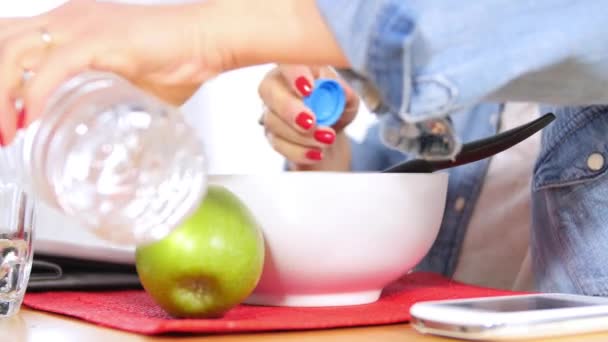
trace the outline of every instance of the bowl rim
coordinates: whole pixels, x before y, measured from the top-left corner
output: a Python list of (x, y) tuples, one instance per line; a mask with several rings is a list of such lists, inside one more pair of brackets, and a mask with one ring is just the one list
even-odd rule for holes
[(445, 171), (439, 171), (431, 173), (387, 173), (368, 171), (282, 171), (280, 172), (270, 172), (248, 173), (211, 173), (207, 176), (211, 178), (216, 177), (264, 177), (273, 176), (271, 177), (281, 176), (292, 177), (305, 175), (310, 176), (319, 176), (319, 175), (335, 177), (335, 176), (352, 177), (374, 176), (388, 178), (416, 177), (433, 178), (445, 178), (450, 176), (449, 172)]

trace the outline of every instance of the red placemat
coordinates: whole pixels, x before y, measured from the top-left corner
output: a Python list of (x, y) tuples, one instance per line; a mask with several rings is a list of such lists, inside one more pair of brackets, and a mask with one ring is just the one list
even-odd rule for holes
[(362, 305), (338, 307), (310, 308), (265, 307), (241, 305), (228, 312), (222, 319), (175, 319), (167, 315), (143, 290), (84, 292), (58, 292), (28, 293), (23, 303), (30, 308), (67, 315), (97, 324), (126, 331), (150, 335), (168, 333), (224, 333), (320, 329), (344, 327), (379, 325), (406, 322), (410, 319), (409, 308), (416, 302), (427, 300), (479, 297), (515, 294), (515, 292), (478, 287), (462, 284), (432, 273), (411, 273), (387, 287), (378, 302)]

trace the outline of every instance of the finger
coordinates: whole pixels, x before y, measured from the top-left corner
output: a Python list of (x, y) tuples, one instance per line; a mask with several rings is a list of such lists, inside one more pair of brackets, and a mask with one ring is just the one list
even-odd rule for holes
[(337, 77), (336, 80), (341, 86), (345, 94), (346, 102), (345, 111), (357, 111), (360, 103), (358, 94), (352, 89), (348, 83), (341, 78)]
[(293, 93), (301, 97), (305, 97), (309, 95), (312, 91), (314, 86), (314, 82), (315, 76), (312, 69), (308, 66), (296, 65), (280, 65), (278, 69), (280, 73), (283, 77), (285, 81), (289, 86)]
[(4, 137), (2, 132), (3, 132), (1, 125), (0, 127), (0, 147), (4, 147), (6, 144)]
[(339, 82), (341, 86), (344, 91), (346, 100), (345, 104), (345, 108), (342, 115), (338, 121), (333, 125), (333, 128), (339, 131), (343, 129), (352, 122), (355, 118), (359, 110), (360, 100), (356, 92), (342, 79), (338, 78), (336, 82)]
[(294, 144), (267, 131), (266, 135), (267, 139), (274, 150), (285, 157), (289, 161), (296, 164), (305, 165), (312, 165), (317, 163), (323, 159), (323, 154), (322, 150)]
[(263, 115), (263, 121), (266, 131), (285, 140), (298, 145), (310, 147), (315, 147), (319, 149), (323, 149), (332, 144), (335, 140), (335, 132), (330, 128), (320, 128), (315, 130), (313, 135), (308, 134), (304, 134), (296, 130), (291, 126), (286, 123), (275, 113), (268, 111)]
[(1, 19), (0, 20), (0, 37), (5, 33), (3, 32), (8, 31), (15, 27), (19, 25), (19, 23), (26, 22), (27, 20), (28, 19), (13, 17), (6, 17)]
[(42, 16), (37, 16), (35, 17), (28, 17), (8, 18), (4, 18), (0, 19), (0, 40), (3, 40), (17, 33), (34, 31), (41, 27), (45, 26), (46, 22)]
[(312, 130), (315, 125), (315, 120), (314, 115), (305, 105), (302, 100), (295, 95), (277, 71), (268, 75), (262, 82), (259, 87), (259, 93), (264, 103), (272, 112), (277, 113), (280, 118), (296, 130), (303, 133), (307, 133), (311, 134)]
[(17, 113), (14, 107), (13, 102), (8, 101), (2, 104), (2, 108), (12, 108), (9, 110), (3, 111), (0, 117), (0, 132), (1, 132), (4, 144), (9, 144), (13, 139), (15, 135), (17, 128)]
[[(0, 50), (0, 75), (2, 75), (2, 81), (0, 84), (0, 111), (2, 114), (1, 125), (4, 131), (4, 139), (6, 143), (10, 142), (13, 138), (17, 123), (17, 111), (15, 107), (15, 101), (21, 98), (23, 84), (24, 68), (29, 68), (33, 62), (32, 54), (39, 54), (46, 46), (45, 42), (40, 38), (40, 33), (36, 31), (20, 34), (16, 34), (3, 41)], [(23, 61), (27, 64), (23, 66)], [(27, 54), (31, 56), (26, 58)]]
[(26, 123), (29, 124), (41, 115), (44, 109), (45, 103), (52, 93), (60, 84), (79, 73), (88, 70), (91, 62), (95, 55), (95, 46), (82, 43), (68, 45), (50, 53), (48, 57), (40, 66), (36, 74), (28, 83), (25, 90), (25, 106), (28, 112)]

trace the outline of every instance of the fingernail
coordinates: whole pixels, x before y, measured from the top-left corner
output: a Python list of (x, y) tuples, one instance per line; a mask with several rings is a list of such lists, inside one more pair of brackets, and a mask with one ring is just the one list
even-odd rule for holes
[(306, 157), (311, 160), (319, 161), (323, 159), (322, 152), (319, 150), (310, 150), (306, 153)]
[(0, 147), (4, 147), (5, 145), (5, 143), (3, 135), (1, 131), (0, 132)]
[(314, 118), (309, 114), (305, 112), (302, 112), (297, 116), (295, 121), (297, 125), (306, 130), (308, 130), (313, 127), (314, 122)]
[(300, 93), (304, 96), (309, 96), (312, 91), (312, 87), (308, 80), (304, 77), (303, 76), (298, 78), (297, 78), (295, 82), (296, 87)]
[(25, 127), (26, 117), (26, 109), (24, 108), (22, 108), (17, 115), (17, 130), (23, 129)]
[(334, 142), (335, 138), (335, 134), (329, 131), (317, 130), (314, 134), (315, 139), (320, 142), (326, 144), (331, 144)]

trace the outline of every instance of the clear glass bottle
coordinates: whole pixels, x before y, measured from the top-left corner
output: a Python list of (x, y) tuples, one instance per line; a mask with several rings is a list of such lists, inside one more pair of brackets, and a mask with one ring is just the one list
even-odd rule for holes
[(206, 190), (205, 160), (202, 147), (194, 131), (185, 121), (179, 110), (146, 93), (120, 77), (109, 73), (88, 72), (79, 75), (62, 85), (50, 99), (42, 118), (32, 124), (23, 136), (24, 183), (43, 202), (75, 218), (102, 238), (116, 243), (138, 245), (158, 240), (164, 237), (198, 206)]

